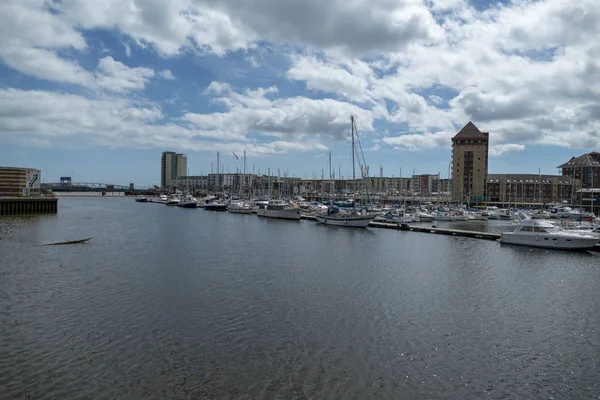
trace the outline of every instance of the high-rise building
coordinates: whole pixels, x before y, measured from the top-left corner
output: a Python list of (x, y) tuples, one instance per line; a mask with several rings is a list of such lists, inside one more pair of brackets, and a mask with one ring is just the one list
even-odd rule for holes
[(161, 188), (168, 188), (172, 185), (174, 180), (179, 176), (187, 176), (187, 156), (183, 154), (178, 154), (174, 152), (163, 152), (161, 159)]
[(177, 154), (176, 157), (176, 175), (175, 179), (180, 176), (187, 176), (187, 156), (184, 154)]
[(483, 201), (486, 195), (485, 190), (488, 167), (488, 151), (489, 133), (480, 131), (472, 122), (468, 122), (452, 139), (452, 200), (463, 202), (470, 201)]

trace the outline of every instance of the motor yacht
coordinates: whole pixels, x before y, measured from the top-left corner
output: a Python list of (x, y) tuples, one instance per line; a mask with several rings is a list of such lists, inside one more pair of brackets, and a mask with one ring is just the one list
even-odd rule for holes
[(522, 213), (516, 213), (517, 221), (513, 232), (503, 232), (500, 239), (501, 243), (535, 247), (568, 250), (587, 250), (595, 247), (598, 243), (600, 239), (591, 235), (579, 232), (564, 230), (545, 220), (534, 220)]

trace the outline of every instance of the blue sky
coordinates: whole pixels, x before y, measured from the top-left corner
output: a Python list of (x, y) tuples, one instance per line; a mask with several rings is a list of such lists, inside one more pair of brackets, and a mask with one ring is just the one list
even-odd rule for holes
[(346, 177), (351, 173), (349, 117), (354, 114), (371, 174), (377, 175), (381, 166), (385, 176), (436, 173), (447, 176), (451, 137), (470, 120), (491, 136), (490, 173), (557, 173), (556, 167), (572, 156), (600, 148), (600, 74), (598, 30), (600, 3), (590, 0), (502, 1), (428, 0), (329, 2), (260, 0), (211, 2), (203, 0), (101, 0), (7, 0), (0, 5), (0, 165), (40, 167), (44, 181), (56, 181), (61, 176), (73, 176), (79, 182), (133, 183), (142, 187), (160, 182), (160, 152), (170, 150), (187, 153), (190, 174), (209, 173), (219, 151), (222, 164), (230, 173), (243, 166), (231, 154), (247, 152), (249, 170), (310, 177), (328, 173), (328, 151), (332, 151), (332, 168)]

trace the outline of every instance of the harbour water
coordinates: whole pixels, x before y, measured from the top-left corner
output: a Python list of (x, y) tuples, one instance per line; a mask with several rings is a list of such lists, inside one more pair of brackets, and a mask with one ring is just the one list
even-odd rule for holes
[[(244, 215), (136, 203), (128, 198), (60, 198), (58, 215), (0, 218), (0, 399), (101, 398), (138, 399), (309, 399), (514, 398), (579, 399), (600, 398), (600, 255), (591, 253), (573, 253), (505, 246), (493, 241), (379, 229), (349, 229), (321, 226), (311, 221), (273, 220)], [(90, 243), (64, 246), (38, 246), (45, 243), (91, 237)]]

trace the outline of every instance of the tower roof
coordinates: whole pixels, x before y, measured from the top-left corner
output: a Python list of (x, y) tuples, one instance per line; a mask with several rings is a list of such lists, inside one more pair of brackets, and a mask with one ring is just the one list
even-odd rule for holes
[(477, 139), (488, 140), (488, 132), (482, 132), (470, 121), (451, 139), (467, 139), (465, 138), (473, 139), (471, 138)]

